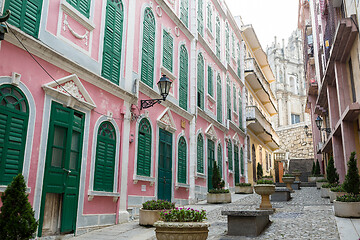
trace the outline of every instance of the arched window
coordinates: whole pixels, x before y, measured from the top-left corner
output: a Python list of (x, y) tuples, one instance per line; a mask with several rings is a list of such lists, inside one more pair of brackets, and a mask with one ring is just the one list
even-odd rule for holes
[(197, 29), (201, 36), (203, 36), (203, 29), (204, 31), (203, 23), (204, 19), (203, 18), (203, 2), (202, 0), (198, 0), (198, 4), (197, 15), (198, 24)]
[(222, 113), (222, 88), (220, 74), (218, 74), (217, 77), (217, 97), (216, 95), (217, 99), (217, 121), (221, 123), (222, 121), (222, 116), (223, 118)]
[(240, 153), (240, 162), (241, 174), (243, 177), (244, 173), (244, 164), (245, 166), (243, 155), (243, 149), (241, 146)]
[(221, 26), (219, 17), (217, 15), (216, 20), (216, 55), (220, 60), (221, 56), (220, 46), (221, 40), (220, 38), (221, 34)]
[(239, 125), (240, 129), (243, 129), (242, 118), (242, 102), (241, 89), (239, 92)]
[(212, 8), (211, 3), (209, 0), (207, 7), (207, 26), (210, 31), (211, 33), (212, 31)]
[(138, 134), (137, 167), (137, 175), (148, 176), (150, 176), (151, 172), (151, 152), (152, 136), (152, 132), (151, 128), (150, 123), (146, 118), (144, 118), (140, 121), (139, 126)]
[(197, 69), (197, 106), (201, 108), (202, 109), (204, 109), (204, 61), (203, 57), (201, 53), (198, 54)]
[(10, 183), (17, 174), (22, 173), (27, 131), (29, 115), (29, 109), (27, 100), (24, 94), (16, 86), (6, 84), (1, 86), (0, 87), (0, 185), (6, 185)]
[(115, 84), (119, 84), (120, 73), (121, 61), (122, 41), (123, 23), (123, 7), (121, 1), (117, 0), (108, 0), (107, 3), (106, 12), (105, 31), (103, 51), (102, 68), (102, 76), (108, 79)]
[(222, 149), (221, 144), (218, 144), (217, 153), (217, 163), (220, 173), (221, 178), (222, 176), (223, 172), (222, 168), (223, 170), (222, 165), (223, 167), (222, 160)]
[(187, 28), (188, 26), (188, 0), (181, 0), (180, 13), (180, 20), (184, 23)]
[(227, 76), (227, 84), (226, 88), (227, 100), (227, 117), (230, 121), (231, 119), (231, 85), (230, 80)]
[(113, 126), (110, 122), (106, 121), (100, 125), (98, 130), (97, 139), (96, 154), (94, 180), (94, 191), (102, 191), (113, 192), (114, 176), (115, 161), (116, 143), (116, 137), (115, 130)]
[(241, 77), (241, 58), (240, 45), (241, 44), (237, 43), (238, 58), (237, 59), (237, 74), (240, 79)]
[(201, 134), (199, 134), (197, 138), (197, 172), (200, 173), (204, 173), (204, 143), (203, 138)]
[(178, 182), (186, 184), (187, 180), (187, 145), (184, 137), (180, 137), (178, 145)]
[(236, 89), (236, 85), (234, 83), (233, 88), (233, 109), (236, 113), (237, 109), (236, 100), (237, 96), (236, 91), (237, 93)]
[(142, 50), (141, 69), (141, 81), (142, 81), (146, 84), (152, 88), (153, 87), (154, 69), (155, 44), (155, 19), (153, 13), (150, 8), (146, 8), (144, 13), (143, 30)]
[(233, 170), (233, 164), (232, 149), (232, 144), (231, 140), (228, 140), (227, 142), (227, 146), (228, 158), (229, 170)]
[(181, 45), (180, 50), (180, 61), (179, 80), (179, 106), (184, 109), (187, 110), (188, 90), (188, 54), (185, 45)]
[(227, 22), (226, 21), (225, 28), (225, 41), (226, 61), (229, 62), (230, 62), (230, 52), (229, 54), (230, 48), (230, 41), (229, 30), (229, 26)]

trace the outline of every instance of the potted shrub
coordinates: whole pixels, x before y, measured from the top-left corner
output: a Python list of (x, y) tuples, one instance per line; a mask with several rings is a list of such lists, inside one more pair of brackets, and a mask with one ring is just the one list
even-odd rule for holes
[(253, 192), (253, 188), (251, 184), (249, 183), (236, 183), (235, 186), (235, 193), (238, 194), (252, 194)]
[(270, 202), (269, 196), (275, 192), (275, 186), (273, 181), (264, 179), (261, 179), (257, 181), (256, 185), (254, 185), (254, 189), (257, 194), (261, 195), (261, 203), (258, 209), (263, 210), (274, 210)]
[(295, 176), (295, 181), (299, 181), (300, 183), (300, 180), (301, 182), (300, 177), (302, 173), (298, 170), (294, 170), (292, 173), (293, 176)]
[(329, 198), (330, 189), (337, 186), (337, 184), (327, 183), (326, 183), (322, 185), (321, 188), (321, 197), (324, 198)]
[(258, 162), (256, 172), (257, 180), (260, 180), (262, 178), (263, 174), (262, 165), (259, 163)]
[(333, 187), (331, 188), (329, 194), (331, 204), (332, 202), (333, 204), (333, 202), (337, 197), (342, 196), (346, 194), (345, 190), (342, 185), (337, 185), (339, 186)]
[(18, 174), (13, 180), (7, 187), (5, 191), (1, 197), (2, 205), (0, 209), (0, 239), (31, 239), (35, 237), (34, 233), (35, 234), (38, 224), (34, 216), (34, 212), (28, 200), (28, 194), (26, 194), (26, 186), (24, 178), (22, 174)]
[(171, 210), (165, 210), (160, 213), (161, 221), (157, 221), (154, 225), (155, 226), (156, 238), (159, 240), (167, 240), (171, 239), (184, 240), (203, 240), (207, 239), (208, 233), (208, 228), (210, 224), (204, 221), (206, 218), (206, 213), (204, 209), (200, 211), (188, 208), (176, 208)]
[(231, 194), (229, 190), (230, 189), (224, 189), (225, 182), (221, 179), (219, 170), (217, 166), (216, 161), (214, 164), (212, 180), (213, 189), (209, 189), (207, 196), (207, 202), (210, 203), (230, 203), (231, 201)]
[(286, 182), (286, 186), (289, 191), (290, 189), (290, 192), (294, 192), (294, 191), (291, 185), (294, 183), (295, 179), (295, 177), (293, 175), (289, 174), (284, 174), (282, 178), (282, 180), (285, 184)]
[(311, 182), (316, 182), (318, 180), (324, 179), (323, 175), (321, 175), (320, 166), (318, 159), (316, 162), (316, 165), (314, 161), (313, 164), (312, 174), (309, 178), (308, 176), (308, 181)]
[(343, 187), (347, 194), (339, 197), (334, 201), (334, 206), (335, 216), (342, 217), (360, 217), (360, 202), (359, 189), (360, 183), (359, 172), (357, 166), (357, 161), (355, 157), (356, 153), (352, 152), (349, 160), (347, 164), (348, 168), (347, 175), (346, 173), (344, 184), (343, 182)]
[(160, 220), (160, 212), (164, 210), (174, 209), (175, 207), (175, 203), (172, 203), (168, 201), (162, 200), (150, 200), (142, 204), (142, 207), (139, 212), (139, 224), (141, 225), (148, 226), (152, 226), (155, 222)]
[(273, 177), (270, 175), (266, 175), (268, 176), (262, 176), (262, 179), (270, 180), (273, 181)]
[(321, 179), (316, 181), (316, 185), (317, 189), (321, 189), (322, 185), (326, 184), (327, 183), (329, 182), (325, 179)]

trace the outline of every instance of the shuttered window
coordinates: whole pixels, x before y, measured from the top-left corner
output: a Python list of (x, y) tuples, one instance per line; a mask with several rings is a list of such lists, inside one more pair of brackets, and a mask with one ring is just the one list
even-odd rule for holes
[(242, 120), (242, 102), (241, 89), (239, 92), (239, 126), (242, 130), (243, 129)]
[(220, 20), (218, 16), (216, 18), (216, 55), (219, 59), (221, 58), (220, 45), (220, 30), (221, 32), (220, 24)]
[(152, 88), (153, 87), (154, 69), (155, 44), (155, 19), (153, 14), (150, 8), (146, 8), (144, 13), (143, 30), (142, 50), (141, 69), (141, 81), (142, 81), (146, 84)]
[(181, 0), (180, 13), (180, 20), (184, 23), (187, 28), (188, 26), (188, 0)]
[(222, 88), (220, 75), (218, 75), (217, 78), (217, 97), (216, 95), (217, 99), (217, 121), (221, 123), (222, 123)]
[(235, 36), (233, 32), (232, 35), (232, 56), (235, 60)]
[(207, 9), (207, 26), (210, 31), (211, 33), (212, 31), (212, 7), (210, 2), (208, 2)]
[(5, 84), (0, 87), (0, 185), (8, 185), (17, 174), (22, 173), (27, 132), (29, 113), (28, 103), (24, 94), (19, 89), (14, 86)]
[(7, 22), (17, 27), (26, 33), (36, 38), (38, 37), (39, 27), (41, 14), (42, 4), (43, 0), (29, 0), (25, 1), (21, 0), (6, 0), (4, 8), (5, 10), (9, 9), (11, 12), (11, 16)]
[(137, 163), (137, 175), (148, 176), (150, 176), (151, 172), (151, 151), (152, 137), (151, 139), (152, 132), (150, 124), (148, 120), (144, 118), (140, 121), (139, 127), (138, 138), (138, 142)]
[(202, 173), (204, 173), (204, 143), (203, 138), (201, 134), (199, 134), (197, 138), (197, 172)]
[(198, 4), (197, 15), (198, 24), (197, 29), (201, 36), (203, 36), (203, 29), (204, 31), (203, 23), (204, 19), (203, 18), (203, 0), (198, 0)]
[(171, 35), (166, 31), (164, 29), (163, 34), (163, 66), (171, 72), (172, 72), (173, 68), (173, 39)]
[(225, 43), (226, 61), (229, 62), (230, 62), (230, 52), (229, 54), (230, 48), (230, 43), (229, 28), (228, 24), (226, 21), (225, 32)]
[(221, 178), (223, 173), (222, 168), (222, 148), (220, 144), (219, 143), (217, 150), (217, 163), (220, 173)]
[(213, 93), (213, 71), (211, 67), (209, 65), (208, 68), (208, 94), (211, 96), (215, 95)]
[[(67, 0), (67, 2), (80, 12), (82, 14), (88, 18), (90, 13), (90, 0)], [(121, 1), (119, 0), (113, 0), (111, 1), (117, 4)]]
[(180, 46), (180, 61), (179, 80), (179, 106), (185, 110), (187, 110), (188, 90), (188, 54), (185, 45)]
[(238, 42), (237, 46), (238, 52), (237, 67), (237, 74), (240, 79), (241, 77), (241, 63), (240, 58), (241, 60), (240, 51), (240, 45)]
[(115, 163), (116, 141), (116, 137), (115, 130), (113, 126), (110, 122), (106, 121), (101, 124), (98, 131), (97, 138), (96, 159), (95, 163), (94, 186), (94, 191), (100, 191), (113, 192), (114, 178)]
[(229, 78), (227, 78), (226, 95), (227, 93), (227, 117), (230, 121), (231, 119), (231, 87)]
[(197, 69), (197, 106), (201, 108), (202, 109), (204, 109), (204, 61), (203, 57), (201, 53), (198, 54)]
[(244, 173), (244, 160), (243, 153), (243, 149), (241, 146), (240, 153), (240, 160), (241, 174), (243, 177)]
[(232, 144), (230, 140), (226, 142), (228, 143), (227, 144), (228, 158), (229, 170), (233, 170), (233, 164), (232, 149)]
[(236, 113), (237, 109), (236, 101), (237, 97), (236, 91), (237, 93), (236, 89), (236, 85), (234, 83), (233, 88), (233, 109)]
[(187, 147), (186, 142), (184, 137), (182, 137), (179, 139), (178, 148), (178, 182), (186, 184), (187, 180)]
[(235, 175), (234, 173), (235, 177), (235, 184), (240, 182), (239, 163), (239, 149), (237, 145), (235, 143), (234, 146), (234, 169)]
[(108, 0), (106, 9), (105, 32), (103, 52), (102, 69), (102, 76), (108, 79), (115, 84), (119, 84), (120, 73), (121, 59), (122, 43), (123, 21), (123, 7), (121, 2), (115, 4), (113, 0)]

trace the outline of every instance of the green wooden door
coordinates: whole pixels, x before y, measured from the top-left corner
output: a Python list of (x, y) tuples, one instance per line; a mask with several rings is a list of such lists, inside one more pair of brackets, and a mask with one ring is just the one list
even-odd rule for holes
[(213, 188), (212, 183), (213, 170), (215, 159), (215, 155), (214, 142), (210, 140), (208, 140), (208, 152), (207, 150), (208, 156), (208, 188), (209, 190)]
[(159, 152), (158, 175), (158, 199), (166, 200), (171, 202), (172, 170), (172, 134), (160, 128), (159, 133)]
[(71, 232), (75, 230), (79, 185), (81, 162), (81, 152), (84, 123), (84, 114), (69, 108), (64, 107), (58, 103), (52, 104), (49, 128), (49, 132), (46, 156), (45, 171), (43, 186), (39, 232), (39, 236), (41, 236), (44, 213), (45, 201), (46, 193), (54, 193), (62, 195), (61, 218), (60, 232)]
[(235, 184), (238, 183), (240, 183), (240, 179), (239, 164), (239, 153), (238, 146), (234, 146), (234, 160), (235, 176)]

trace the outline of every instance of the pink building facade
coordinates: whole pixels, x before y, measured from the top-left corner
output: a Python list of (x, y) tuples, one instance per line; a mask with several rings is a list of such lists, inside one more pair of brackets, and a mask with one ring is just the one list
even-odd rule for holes
[[(153, 199), (164, 199), (184, 205), (205, 199), (208, 190), (212, 188), (211, 181), (212, 171), (215, 161), (220, 168), (226, 187), (233, 191), (236, 183), (247, 181), (247, 156), (244, 111), (245, 98), (244, 77), (244, 44), (239, 30), (225, 3), (219, 0), (112, 0), (92, 1), (88, 0), (70, 1), (63, 0), (41, 1), (33, 5), (24, 0), (20, 7), (15, 0), (6, 0), (1, 7), (4, 15), (6, 9), (10, 9), (9, 30), (1, 44), (0, 54), (5, 60), (0, 66), (0, 192), (4, 192), (5, 188), (18, 173), (23, 173), (28, 187), (29, 197), (39, 223), (38, 236), (54, 235), (71, 232), (80, 234), (92, 228), (127, 221), (130, 216), (137, 213), (143, 202)], [(141, 109), (141, 100), (160, 98), (157, 83), (163, 74), (173, 81), (169, 95), (166, 100), (149, 108)]]

